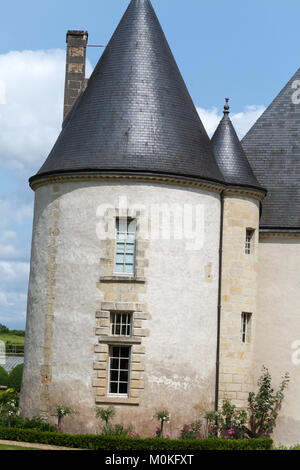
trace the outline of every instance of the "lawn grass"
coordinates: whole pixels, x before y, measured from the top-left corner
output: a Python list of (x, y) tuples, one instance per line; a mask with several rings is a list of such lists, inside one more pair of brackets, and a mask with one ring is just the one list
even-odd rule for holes
[(0, 451), (3, 450), (41, 450), (41, 449), (26, 447), (19, 446), (9, 445), (0, 444)]
[(1, 333), (0, 336), (0, 341), (3, 341), (4, 343), (8, 342), (13, 344), (24, 345), (24, 342), (25, 338), (21, 336), (14, 335), (5, 333)]

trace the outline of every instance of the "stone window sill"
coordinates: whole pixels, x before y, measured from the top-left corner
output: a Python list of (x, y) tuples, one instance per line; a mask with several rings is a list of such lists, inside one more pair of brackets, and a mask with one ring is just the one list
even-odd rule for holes
[(146, 281), (147, 280), (143, 277), (129, 276), (122, 276), (115, 275), (111, 276), (101, 276), (100, 278), (100, 282), (115, 282), (134, 283), (145, 283)]
[(133, 337), (127, 337), (107, 336), (100, 336), (99, 339), (99, 343), (112, 344), (127, 344), (132, 345), (137, 344), (141, 344), (141, 338)]
[(117, 404), (132, 405), (139, 405), (139, 400), (138, 398), (114, 397), (105, 397), (97, 396), (96, 399), (96, 403), (99, 404), (112, 404), (119, 405)]

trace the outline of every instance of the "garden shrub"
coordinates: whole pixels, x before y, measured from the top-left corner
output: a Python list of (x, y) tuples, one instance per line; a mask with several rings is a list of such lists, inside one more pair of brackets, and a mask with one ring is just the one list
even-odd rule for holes
[(183, 439), (195, 439), (202, 438), (202, 432), (201, 434), (202, 425), (201, 421), (197, 420), (196, 422), (189, 424), (184, 424), (180, 431), (180, 438)]
[(103, 425), (100, 435), (111, 436), (129, 436), (132, 432), (132, 428), (130, 427), (125, 427), (119, 424), (114, 425), (108, 424), (104, 426)]
[(202, 450), (271, 450), (273, 441), (268, 438), (240, 440), (216, 439), (180, 439), (176, 440), (159, 438), (145, 438), (147, 439), (97, 435), (82, 435), (76, 434), (74, 435), (50, 432), (40, 432), (29, 429), (7, 428), (0, 427), (0, 439), (37, 443), (61, 446), (72, 448), (78, 448), (96, 450), (144, 450), (148, 451), (159, 450), (171, 451)]
[(5, 386), (9, 385), (8, 384), (8, 381), (9, 375), (7, 371), (1, 366), (0, 367), (0, 385)]
[(41, 417), (23, 418), (16, 416), (11, 417), (9, 420), (7, 416), (2, 415), (0, 418), (0, 427), (7, 427), (9, 426), (14, 428), (23, 429), (30, 429), (34, 430), (41, 431), (57, 432), (57, 428), (53, 425), (47, 422)]
[(18, 364), (10, 373), (8, 379), (8, 386), (9, 388), (13, 388), (15, 391), (20, 392), (21, 388), (22, 379), (23, 369), (23, 364)]

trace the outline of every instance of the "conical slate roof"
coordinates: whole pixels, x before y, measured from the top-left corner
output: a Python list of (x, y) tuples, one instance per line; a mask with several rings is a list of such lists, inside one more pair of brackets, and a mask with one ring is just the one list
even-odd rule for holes
[(300, 68), (257, 121), (244, 138), (242, 144), (251, 165), (260, 183), (268, 190), (268, 194), (263, 203), (261, 226), (267, 228), (300, 228)]
[(211, 140), (216, 160), (221, 171), (227, 183), (230, 183), (236, 185), (248, 186), (262, 189), (255, 176), (252, 170), (233, 125), (229, 117), (229, 113), (228, 98), (226, 98), (226, 104), (224, 107), (224, 115)]
[(132, 0), (129, 6), (89, 80), (88, 85), (69, 118), (48, 158), (36, 176), (70, 172), (105, 171), (155, 173), (190, 176), (196, 178), (222, 181), (223, 178), (215, 160), (211, 143), (203, 126), (180, 73), (155, 13), (149, 0)]

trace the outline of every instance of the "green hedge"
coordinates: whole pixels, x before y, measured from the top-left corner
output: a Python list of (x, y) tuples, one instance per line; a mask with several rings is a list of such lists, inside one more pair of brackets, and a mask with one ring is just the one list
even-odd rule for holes
[(0, 367), (0, 385), (5, 386), (7, 386), (8, 382), (9, 375), (5, 369), (1, 366)]
[(214, 439), (195, 439), (191, 440), (185, 439), (180, 440), (151, 438), (142, 439), (138, 438), (117, 437), (85, 434), (84, 435), (74, 434), (75, 435), (49, 432), (40, 432), (26, 429), (8, 428), (0, 427), (0, 439), (17, 441), (22, 442), (38, 443), (61, 446), (72, 448), (77, 448), (97, 450), (163, 450), (167, 451), (204, 450), (270, 450), (272, 446), (273, 441), (267, 438), (261, 439), (236, 440)]
[(23, 364), (20, 364), (15, 367), (11, 371), (8, 378), (8, 382), (7, 384), (8, 388), (13, 388), (15, 391), (20, 392), (22, 380), (23, 368)]

